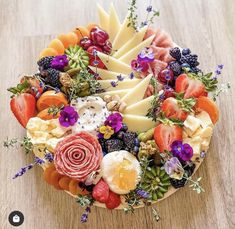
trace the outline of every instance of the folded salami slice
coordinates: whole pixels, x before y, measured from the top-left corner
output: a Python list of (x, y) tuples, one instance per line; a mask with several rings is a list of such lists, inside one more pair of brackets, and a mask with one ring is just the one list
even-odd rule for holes
[(92, 135), (84, 131), (79, 133), (68, 136), (58, 143), (55, 149), (55, 156), (54, 161), (56, 169), (60, 174), (65, 175), (76, 180), (84, 182), (90, 173), (97, 170), (99, 168), (103, 155), (101, 147), (97, 139)]

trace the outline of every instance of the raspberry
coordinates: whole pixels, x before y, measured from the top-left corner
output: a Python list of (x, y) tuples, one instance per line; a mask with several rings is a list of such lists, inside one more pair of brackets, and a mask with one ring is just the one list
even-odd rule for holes
[(116, 151), (120, 150), (124, 148), (124, 144), (123, 141), (122, 141), (118, 139), (110, 139), (105, 142), (105, 147), (108, 153), (115, 151)]
[(112, 209), (117, 208), (120, 204), (121, 202), (120, 195), (117, 194), (111, 191), (109, 191), (109, 196), (106, 202), (105, 203), (105, 204), (108, 209)]
[(177, 47), (173, 48), (171, 48), (169, 52), (171, 56), (177, 60), (180, 60), (181, 56), (181, 52), (179, 48)]
[(51, 64), (52, 61), (54, 57), (52, 56), (48, 56), (50, 57), (44, 57), (40, 59), (37, 63), (39, 67), (40, 70), (45, 70), (49, 68), (50, 68)]
[(123, 140), (127, 148), (130, 148), (128, 149), (133, 150), (135, 146), (135, 143), (136, 133), (132, 132), (126, 132), (123, 137)]
[(170, 68), (173, 72), (175, 76), (177, 76), (181, 74), (181, 69), (182, 71), (181, 66), (179, 63), (180, 62), (174, 61), (173, 61), (169, 63), (169, 66)]
[(47, 83), (53, 87), (57, 88), (61, 88), (62, 87), (62, 83), (61, 85), (59, 78), (60, 80), (60, 71), (50, 68), (47, 71), (48, 74), (45, 80)]
[(108, 200), (109, 196), (109, 187), (107, 183), (103, 180), (100, 180), (95, 186), (93, 189), (92, 193), (92, 197), (97, 201), (103, 203), (104, 203)]

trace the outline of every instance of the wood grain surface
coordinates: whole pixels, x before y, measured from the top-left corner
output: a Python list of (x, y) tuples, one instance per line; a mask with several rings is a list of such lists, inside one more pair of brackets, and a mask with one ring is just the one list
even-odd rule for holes
[[(62, 192), (57, 191), (43, 181), (41, 168), (36, 168), (25, 175), (15, 180), (11, 179), (12, 175), (23, 166), (32, 161), (32, 155), (24, 155), (20, 148), (7, 150), (1, 146), (0, 161), (0, 229), (12, 228), (7, 219), (10, 212), (14, 210), (20, 210), (25, 215), (25, 223), (18, 228), (31, 229), (39, 229), (112, 228), (138, 228), (191, 229), (198, 228), (202, 229), (235, 228), (235, 152), (234, 148), (235, 140), (235, 98), (235, 41), (235, 0), (154, 0), (153, 6), (161, 11), (161, 16), (156, 20), (155, 27), (161, 27), (170, 33), (177, 44), (189, 47), (199, 55), (202, 68), (206, 71), (212, 71), (220, 62), (225, 65), (221, 81), (230, 81), (232, 88), (229, 94), (222, 95), (218, 100), (221, 112), (220, 120), (216, 126), (209, 152), (204, 162), (194, 177), (203, 176), (202, 184), (206, 192), (198, 195), (186, 187), (165, 200), (156, 205), (162, 219), (157, 223), (152, 220), (151, 206), (136, 210), (135, 214), (126, 215), (121, 211), (111, 211), (95, 207), (89, 217), (89, 222), (84, 225), (80, 223), (80, 216), (83, 212), (74, 199)], [(70, 31), (74, 27), (98, 20), (95, 1), (88, 0), (0, 0), (0, 61), (1, 65), (0, 72), (0, 129), (1, 143), (7, 136), (20, 138), (24, 136), (25, 132), (13, 117), (9, 109), (9, 94), (6, 90), (9, 86), (14, 85), (18, 82), (18, 76), (23, 73), (33, 73), (36, 69), (36, 62), (39, 52), (58, 34)], [(127, 12), (127, 1), (113, 0), (122, 20)], [(144, 10), (148, 4), (147, 1), (138, 1), (140, 18), (144, 18)], [(99, 1), (107, 10), (110, 1)]]

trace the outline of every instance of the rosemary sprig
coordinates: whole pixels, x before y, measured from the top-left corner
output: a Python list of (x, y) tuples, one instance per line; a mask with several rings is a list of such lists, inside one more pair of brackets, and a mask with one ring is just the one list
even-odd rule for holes
[(62, 105), (58, 107), (57, 106), (53, 106), (49, 107), (48, 112), (48, 114), (53, 114), (51, 115), (55, 116), (63, 109), (64, 105)]
[(184, 99), (184, 93), (175, 93), (175, 97), (181, 109), (187, 112), (192, 112), (193, 110), (194, 105), (196, 104), (196, 100), (193, 98)]
[(129, 21), (127, 25), (127, 27), (132, 27), (136, 32), (138, 29), (138, 16), (136, 12), (137, 9), (136, 0), (131, 0), (130, 5), (128, 9), (129, 13), (128, 20)]
[(216, 91), (213, 93), (212, 98), (215, 102), (216, 100), (216, 99), (220, 94), (224, 92), (229, 92), (227, 91), (231, 88), (230, 83), (223, 83), (225, 84), (221, 84), (220, 87), (218, 87)]
[(160, 216), (157, 210), (157, 209), (152, 207), (152, 212), (154, 220), (158, 222), (160, 220)]
[(80, 206), (84, 207), (92, 205), (94, 202), (94, 200), (91, 195), (78, 195), (78, 197), (76, 201)]

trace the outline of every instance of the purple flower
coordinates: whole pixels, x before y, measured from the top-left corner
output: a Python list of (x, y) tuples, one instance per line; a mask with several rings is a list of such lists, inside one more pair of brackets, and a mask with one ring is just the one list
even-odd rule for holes
[(124, 79), (124, 77), (120, 74), (121, 75), (117, 75), (118, 82), (119, 81), (123, 81)]
[(191, 146), (190, 145), (186, 143), (187, 144), (183, 144), (182, 141), (177, 141), (179, 140), (175, 141), (174, 141), (171, 146), (171, 151), (173, 155), (174, 156), (178, 158), (183, 161), (188, 161), (192, 158), (193, 154), (193, 150)]
[(176, 179), (180, 179), (178, 180), (182, 179), (184, 172), (184, 170), (180, 162), (177, 157), (172, 157), (171, 159), (165, 162), (164, 167), (164, 168), (166, 172), (170, 177)]
[(75, 109), (71, 106), (68, 106), (64, 107), (62, 111), (60, 113), (59, 121), (62, 126), (66, 127), (73, 126), (77, 121), (79, 117), (77, 111), (75, 111)]
[(67, 66), (69, 61), (68, 60), (68, 59), (66, 55), (58, 55), (60, 56), (55, 56), (52, 61), (51, 63), (51, 67), (58, 70), (63, 70), (65, 66), (66, 67)]
[(83, 213), (81, 217), (81, 221), (82, 223), (86, 223), (88, 219), (88, 213), (86, 212), (84, 213)]
[(53, 154), (49, 152), (48, 151), (45, 155), (45, 159), (49, 162), (51, 162), (49, 163), (53, 162), (54, 158)]
[(135, 77), (133, 72), (131, 72), (129, 76), (130, 79), (133, 79)]
[(94, 66), (95, 66), (99, 65), (99, 61), (98, 60), (94, 60), (93, 62)]
[(141, 62), (143, 61), (148, 63), (153, 61), (155, 57), (154, 54), (153, 49), (147, 47), (145, 48), (139, 53), (138, 57), (138, 61)]
[(104, 124), (113, 128), (114, 131), (117, 132), (122, 128), (122, 121), (123, 119), (121, 115), (119, 114), (121, 113), (114, 113), (110, 115), (109, 115), (106, 120)]
[(23, 175), (29, 170), (33, 168), (34, 164), (30, 164), (20, 169), (20, 171), (16, 173), (12, 179), (16, 179), (18, 177)]
[(206, 156), (205, 150), (204, 152), (203, 150), (200, 154), (200, 155), (201, 158), (205, 158)]
[(116, 87), (118, 85), (117, 82), (113, 81), (110, 82), (112, 83), (110, 83), (112, 87)]
[(151, 5), (147, 7), (146, 11), (150, 13), (152, 10), (152, 6)]
[(148, 63), (144, 61), (132, 60), (131, 65), (132, 69), (135, 71), (139, 72), (143, 72), (147, 71), (149, 67)]
[(222, 70), (224, 66), (225, 65), (222, 64), (218, 65), (218, 68)]
[(147, 199), (149, 197), (149, 193), (144, 190), (138, 189), (137, 188), (136, 192), (139, 196), (145, 199)]
[(46, 162), (42, 159), (38, 157), (35, 157), (35, 163), (39, 165), (41, 165), (45, 163)]

